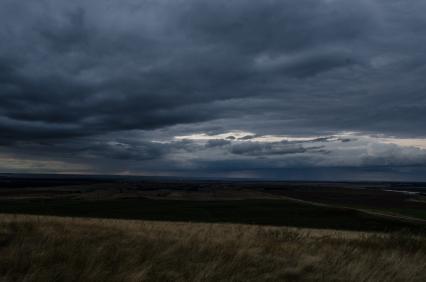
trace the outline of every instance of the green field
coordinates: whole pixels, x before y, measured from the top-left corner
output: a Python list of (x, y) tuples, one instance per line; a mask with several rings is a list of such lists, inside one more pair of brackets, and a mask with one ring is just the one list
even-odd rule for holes
[(350, 209), (317, 206), (285, 200), (234, 200), (212, 201), (162, 200), (142, 199), (90, 200), (56, 199), (34, 199), (4, 200), (0, 201), (0, 213), (11, 213), (84, 217), (134, 219), (197, 222), (215, 222), (240, 223), (266, 225), (351, 230), (378, 231), (392, 231), (407, 229), (417, 232), (422, 232), (426, 230), (425, 226), (410, 223), (367, 214), (362, 212)]

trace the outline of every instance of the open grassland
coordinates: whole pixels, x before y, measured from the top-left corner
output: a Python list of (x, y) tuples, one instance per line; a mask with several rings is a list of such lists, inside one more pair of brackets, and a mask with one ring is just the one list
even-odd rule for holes
[(172, 200), (157, 200), (140, 198), (105, 200), (101, 199), (95, 200), (56, 198), (54, 199), (34, 199), (0, 200), (0, 213), (44, 215), (80, 217), (128, 219), (195, 222), (216, 223), (236, 223), (262, 225), (287, 226), (307, 228), (386, 232), (393, 232), (406, 229), (418, 233), (426, 234), (426, 224), (402, 221), (398, 218), (390, 218), (375, 214), (370, 214), (356, 210), (315, 204), (285, 199), (276, 200), (262, 199), (238, 200), (204, 201)]
[[(401, 224), (401, 220), (426, 224), (426, 183), (388, 183), (348, 182), (344, 183), (332, 182), (286, 182), (272, 181), (268, 182), (248, 181), (209, 181), (153, 179), (121, 178), (89, 178), (62, 176), (9, 176), (0, 174), (0, 213), (14, 213), (71, 216), (176, 221), (244, 223), (321, 228), (373, 231), (393, 231), (403, 228), (412, 228), (406, 224)], [(399, 221), (388, 221), (399, 217)]]
[(189, 281), (411, 281), (426, 281), (426, 237), (404, 233), (375, 233), (291, 228), (233, 224), (167, 222), (150, 221), (70, 218), (20, 215), (0, 215), (0, 281)]

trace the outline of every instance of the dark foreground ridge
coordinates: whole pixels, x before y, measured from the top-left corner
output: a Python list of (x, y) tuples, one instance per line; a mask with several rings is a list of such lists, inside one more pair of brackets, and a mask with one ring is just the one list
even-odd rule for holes
[(235, 281), (426, 281), (426, 238), (405, 233), (371, 233), (329, 230), (319, 230), (234, 224), (178, 223), (154, 221), (109, 220), (0, 214), (0, 281), (106, 281)]

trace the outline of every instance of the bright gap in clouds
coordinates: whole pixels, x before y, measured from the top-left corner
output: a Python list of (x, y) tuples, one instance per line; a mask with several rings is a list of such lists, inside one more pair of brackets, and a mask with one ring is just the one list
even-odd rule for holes
[(232, 140), (244, 141), (261, 142), (270, 142), (293, 141), (308, 141), (323, 137), (321, 136), (299, 137), (292, 136), (278, 135), (259, 135), (251, 132), (245, 131), (231, 131), (224, 133), (211, 135), (204, 133), (196, 133), (188, 135), (176, 136), (173, 138), (176, 140), (181, 140), (204, 141), (221, 139)]
[(394, 144), (405, 147), (415, 147), (420, 148), (426, 150), (426, 139), (410, 138), (379, 138), (379, 140), (380, 140), (384, 143)]
[(378, 143), (393, 144), (403, 147), (414, 147), (426, 150), (426, 139), (414, 138), (381, 137), (372, 136), (355, 132), (343, 132), (328, 136), (311, 136), (305, 137), (282, 135), (260, 135), (246, 131), (237, 130), (235, 131), (231, 131), (219, 134), (195, 133), (187, 135), (175, 136), (174, 139), (180, 141), (185, 140), (189, 140), (197, 142), (206, 142), (210, 140), (220, 140), (220, 139), (232, 141), (244, 141), (268, 143), (287, 141), (291, 142), (294, 141), (302, 142), (310, 141), (314, 142), (329, 141), (336, 141), (340, 140), (347, 141), (358, 138), (365, 138), (374, 140)]

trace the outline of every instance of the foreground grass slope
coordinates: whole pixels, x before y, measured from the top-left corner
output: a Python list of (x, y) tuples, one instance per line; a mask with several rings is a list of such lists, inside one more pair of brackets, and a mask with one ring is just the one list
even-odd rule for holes
[(331, 281), (426, 281), (426, 237), (397, 233), (388, 234), (290, 228), (232, 224), (215, 224), (87, 219), (17, 215), (0, 215), (0, 281), (273, 281), (296, 281), (300, 280)]

